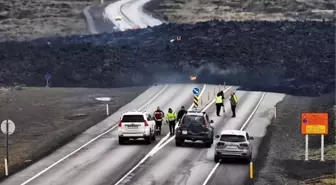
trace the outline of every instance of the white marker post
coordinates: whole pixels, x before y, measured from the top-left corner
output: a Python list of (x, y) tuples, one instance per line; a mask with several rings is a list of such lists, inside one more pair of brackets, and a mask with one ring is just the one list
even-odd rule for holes
[(9, 120), (4, 120), (1, 124), (1, 130), (6, 136), (6, 153), (5, 166), (6, 176), (8, 176), (8, 171), (9, 155), (9, 135), (13, 134), (15, 130), (15, 125), (13, 121)]
[(109, 114), (109, 106), (108, 102), (109, 102), (113, 99), (109, 97), (97, 97), (99, 98), (94, 98), (99, 101), (107, 103), (106, 104), (106, 113), (108, 117)]
[(324, 136), (322, 133), (321, 138), (321, 161), (324, 161)]
[(305, 161), (308, 161), (308, 148), (309, 150), (308, 143), (308, 134), (306, 134), (305, 137)]
[(274, 107), (274, 118), (276, 118), (276, 107)]

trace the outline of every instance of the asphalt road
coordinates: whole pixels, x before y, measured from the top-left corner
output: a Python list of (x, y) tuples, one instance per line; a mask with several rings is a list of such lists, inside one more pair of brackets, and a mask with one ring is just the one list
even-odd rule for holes
[[(182, 147), (176, 147), (174, 138), (171, 142), (169, 142), (153, 156), (141, 165), (132, 174), (119, 184), (122, 185), (202, 185), (216, 165), (213, 160), (214, 149), (214, 145), (208, 149), (201, 143), (189, 143)], [(228, 101), (226, 103), (226, 112), (225, 116), (217, 117), (215, 111), (215, 107), (211, 106), (207, 111), (210, 117), (214, 121), (213, 125), (218, 135), (223, 129), (241, 129), (241, 128), (254, 110), (263, 94), (262, 92), (256, 92), (236, 91), (239, 98), (239, 103), (237, 107), (237, 117), (232, 119)], [(275, 94), (266, 94), (261, 104), (250, 121), (247, 130), (252, 136), (256, 136), (256, 140), (252, 141), (254, 150), (253, 158), (257, 156), (258, 143), (260, 142), (260, 138), (264, 135), (265, 129), (270, 120), (273, 116), (273, 108), (277, 102), (283, 98), (283, 95)], [(220, 164), (216, 171), (210, 178), (207, 184), (236, 185), (243, 185), (249, 174), (249, 164), (239, 163), (225, 164)]]
[[(151, 26), (150, 27), (162, 24), (163, 23), (159, 20), (154, 18), (144, 13), (142, 9), (143, 5), (149, 1), (150, 0), (121, 0), (107, 6), (105, 9), (105, 12), (109, 19), (122, 31), (130, 29), (141, 28), (146, 28), (147, 26)], [(117, 21), (115, 18), (117, 17), (120, 16), (121, 20)]]
[[(168, 131), (168, 126), (164, 124), (162, 136), (157, 138), (156, 142), (150, 145), (146, 145), (141, 142), (132, 143), (120, 146), (118, 140), (116, 129), (112, 129), (124, 111), (138, 109), (142, 106), (142, 111), (154, 112), (158, 105), (166, 112), (170, 108), (177, 110), (183, 105), (189, 107), (192, 103), (193, 98), (192, 91), (194, 87), (203, 87), (203, 85), (184, 84), (185, 85), (159, 85), (151, 88), (102, 122), (91, 128), (82, 134), (73, 141), (69, 143), (45, 158), (37, 162), (20, 172), (10, 177), (1, 183), (1, 185), (11, 185), (15, 184), (20, 185), (28, 184), (41, 185), (78, 185), (93, 185), (112, 184), (117, 181), (125, 174), (149, 152), (164, 136)], [(66, 156), (99, 135), (101, 136), (71, 155)]]

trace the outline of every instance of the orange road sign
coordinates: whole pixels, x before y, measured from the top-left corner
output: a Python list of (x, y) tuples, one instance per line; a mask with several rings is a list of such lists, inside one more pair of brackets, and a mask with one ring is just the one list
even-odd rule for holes
[(328, 113), (302, 113), (301, 116), (301, 134), (306, 135), (327, 135), (328, 133)]

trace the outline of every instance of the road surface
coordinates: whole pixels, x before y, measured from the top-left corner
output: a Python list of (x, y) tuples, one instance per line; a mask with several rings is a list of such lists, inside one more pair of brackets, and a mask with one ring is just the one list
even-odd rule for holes
[[(141, 109), (152, 113), (158, 105), (166, 112), (170, 107), (176, 110), (183, 105), (187, 107), (192, 105), (193, 96), (191, 92), (194, 87), (202, 88), (202, 101), (201, 108), (207, 111), (210, 117), (214, 122), (215, 131), (218, 135), (223, 129), (246, 129), (255, 139), (253, 143), (253, 159), (257, 158), (260, 140), (264, 136), (266, 128), (273, 116), (275, 104), (283, 99), (284, 95), (280, 94), (258, 92), (236, 91), (239, 101), (236, 118), (231, 118), (228, 101), (225, 102), (226, 113), (220, 117), (216, 116), (213, 103), (214, 95), (219, 90), (218, 86), (198, 84), (172, 84), (153, 86), (130, 103), (123, 107), (105, 120), (86, 131), (74, 140), (43, 159), (3, 181), (0, 185), (24, 185), (28, 184), (37, 185), (151, 185), (204, 185), (208, 184), (237, 185), (243, 184), (248, 177), (248, 165), (239, 163), (227, 164), (216, 164), (213, 160), (214, 145), (210, 148), (206, 148), (200, 143), (187, 144), (182, 147), (175, 147), (174, 137), (166, 137), (168, 127), (164, 124), (162, 136), (157, 138), (156, 142), (149, 145), (138, 142), (120, 146), (117, 139), (116, 124), (123, 112), (127, 110)], [(158, 25), (162, 23), (143, 13), (141, 8), (146, 1), (142, 0), (135, 1), (127, 0), (122, 0), (109, 5), (105, 9), (106, 16), (123, 31), (132, 28)], [(227, 87), (226, 97), (238, 87)], [(121, 16), (123, 20), (115, 22), (115, 16)], [(96, 11), (103, 11), (102, 7)], [(103, 26), (102, 22), (96, 25)]]
[[(240, 162), (219, 164), (214, 163), (214, 144), (211, 148), (207, 148), (201, 143), (189, 143), (181, 147), (175, 147), (175, 139), (171, 141), (163, 144), (164, 146), (153, 156), (122, 181), (118, 185), (202, 185), (206, 180), (208, 185), (243, 185), (249, 174), (249, 165)], [(217, 117), (214, 106), (209, 107), (207, 111), (210, 118), (214, 121), (213, 125), (215, 129), (215, 133), (219, 134), (224, 129), (243, 129), (244, 124), (251, 136), (256, 137), (253, 141), (253, 159), (257, 157), (258, 145), (263, 135), (265, 134), (266, 128), (273, 116), (274, 107), (277, 102), (282, 100), (284, 96), (281, 94), (277, 94), (258, 92), (236, 91), (239, 98), (239, 103), (237, 107), (237, 118), (231, 118), (231, 113), (229, 109), (229, 101), (226, 102), (226, 112), (225, 116)], [(211, 175), (211, 172), (216, 166), (216, 170)], [(254, 115), (250, 115), (254, 112)]]
[[(192, 91), (194, 87), (204, 88), (202, 84), (197, 85), (191, 84), (185, 85), (177, 84), (175, 85), (163, 85), (153, 86), (130, 103), (125, 106), (112, 115), (107, 119), (86, 131), (74, 140), (56, 151), (52, 154), (3, 181), (1, 185), (25, 184), (42, 185), (49, 184), (58, 185), (63, 185), (67, 184), (72, 185), (80, 185), (111, 184), (119, 179), (132, 167), (137, 163), (166, 135), (169, 127), (165, 124), (163, 128), (162, 138), (158, 137), (156, 142), (150, 145), (146, 145), (139, 142), (127, 145), (119, 146), (118, 141), (117, 133), (115, 128), (113, 129), (123, 112), (127, 110), (141, 109), (143, 111), (153, 112), (159, 105), (163, 111), (167, 112), (168, 108), (177, 109), (184, 105), (188, 108), (192, 103), (193, 98)], [(94, 138), (96, 139), (68, 157), (65, 157)]]
[[(151, 26), (156, 26), (162, 24), (162, 22), (161, 21), (150, 16), (143, 12), (142, 8), (145, 3), (149, 2), (149, 0), (121, 0), (107, 6), (105, 9), (105, 12), (109, 19), (122, 31), (124, 31), (130, 29), (141, 28), (145, 28), (148, 26), (153, 27)], [(116, 20), (117, 16), (121, 16), (121, 20)]]

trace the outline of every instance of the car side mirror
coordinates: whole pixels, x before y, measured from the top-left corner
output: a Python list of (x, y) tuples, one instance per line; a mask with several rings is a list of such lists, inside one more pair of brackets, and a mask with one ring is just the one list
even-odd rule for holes
[(254, 137), (249, 137), (249, 140), (254, 140)]
[(210, 120), (210, 123), (214, 123), (214, 121), (212, 120)]
[(217, 135), (216, 134), (215, 138), (219, 138), (221, 136)]

